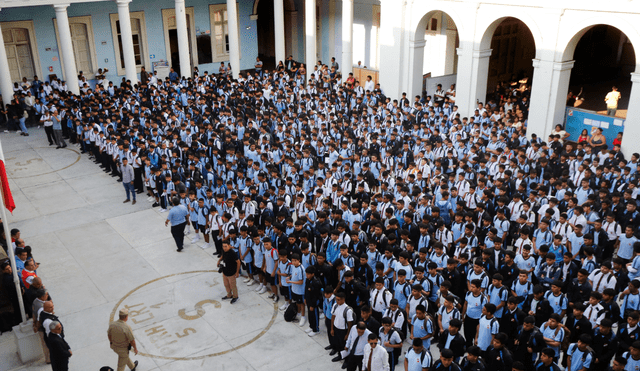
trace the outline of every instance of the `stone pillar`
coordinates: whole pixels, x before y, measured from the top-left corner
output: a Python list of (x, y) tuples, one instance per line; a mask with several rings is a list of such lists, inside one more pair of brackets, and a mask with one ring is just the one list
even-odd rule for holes
[(238, 24), (237, 4), (235, 0), (227, 0), (227, 14), (228, 20), (229, 44), (229, 49), (230, 59), (229, 63), (231, 64), (233, 77), (236, 79), (239, 77), (240, 67), (240, 60)]
[(275, 63), (276, 67), (280, 61), (284, 62), (286, 58), (285, 53), (285, 28), (284, 11), (284, 7), (283, 0), (274, 0), (274, 19), (275, 41), (275, 55), (276, 59)]
[(380, 55), (379, 76), (381, 88), (385, 95), (393, 99), (399, 99), (404, 88), (403, 80), (406, 69), (402, 60), (405, 52), (404, 26), (406, 15), (406, 6), (403, 1), (399, 3), (393, 0), (381, 0), (381, 15), (379, 41)]
[(176, 26), (178, 41), (178, 46), (180, 65), (180, 72), (182, 76), (189, 77), (193, 74), (192, 73), (189, 44), (189, 37), (187, 29), (187, 20), (186, 15), (185, 0), (175, 0), (175, 10)]
[(67, 10), (68, 4), (58, 4), (53, 5), (56, 16), (56, 20), (60, 42), (61, 59), (64, 63), (65, 78), (69, 91), (75, 95), (79, 95), (79, 88), (78, 75), (76, 66), (72, 40)]
[(455, 64), (456, 46), (457, 31), (448, 29), (446, 31), (446, 48), (445, 59), (444, 74), (447, 75), (454, 74), (456, 70)]
[(131, 81), (132, 85), (138, 83), (137, 70), (133, 45), (130, 14), (129, 11), (129, 4), (131, 0), (116, 0), (118, 11), (120, 29), (122, 44), (122, 50), (125, 67), (125, 71), (126, 79)]
[(409, 71), (410, 77), (408, 81), (409, 85), (407, 89), (407, 96), (411, 102), (416, 95), (422, 95), (423, 81), (423, 73), (424, 55), (425, 53), (424, 48), (426, 44), (426, 40), (411, 40), (409, 44), (409, 58), (412, 63)]
[(492, 50), (490, 49), (486, 49), (484, 50), (474, 50), (472, 54), (471, 87), (470, 91), (472, 95), (467, 107), (471, 108), (470, 115), (473, 111), (473, 108), (477, 106), (477, 101), (485, 103), (487, 90), (487, 86), (489, 63)]
[[(624, 126), (624, 131), (621, 149), (626, 159), (630, 159), (632, 154), (636, 152), (640, 152), (638, 142), (638, 138), (640, 138), (640, 107), (633, 104), (629, 104), (627, 115)], [(636, 102), (640, 101), (640, 73), (631, 73), (632, 86), (629, 98), (629, 102)], [(612, 147), (612, 144), (608, 144)]]
[(6, 50), (4, 46), (4, 42), (2, 32), (0, 32), (0, 94), (2, 94), (3, 104), (6, 106), (1, 108), (4, 108), (11, 102), (13, 95), (13, 85), (7, 57)]
[(527, 137), (534, 133), (544, 141), (550, 133), (556, 124), (563, 124), (566, 107), (566, 101), (571, 71), (575, 61), (554, 62), (545, 60), (533, 59), (534, 70), (530, 102), (530, 107), (527, 128)]
[(342, 76), (347, 77), (349, 73), (353, 72), (353, 25), (354, 9), (353, 0), (342, 0), (342, 53), (341, 68)]
[(316, 35), (316, 0), (305, 0), (305, 63), (307, 67), (314, 66), (317, 57), (316, 42), (317, 44)]

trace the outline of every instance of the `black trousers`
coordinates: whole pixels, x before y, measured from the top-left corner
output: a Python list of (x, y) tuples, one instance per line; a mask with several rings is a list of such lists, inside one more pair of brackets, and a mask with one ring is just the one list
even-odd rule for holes
[(142, 178), (142, 167), (138, 167), (140, 168), (134, 168), (134, 184), (136, 191), (141, 192), (145, 191), (144, 190), (144, 186)]
[(372, 310), (372, 317), (378, 321), (380, 323), (381, 323), (382, 317), (383, 312), (377, 312), (379, 311)]
[(467, 316), (464, 321), (464, 334), (466, 341), (467, 347), (473, 346), (473, 342), (475, 338), (477, 327), (479, 323), (479, 319), (474, 319)]
[(344, 350), (346, 345), (346, 338), (348, 334), (348, 330), (343, 330), (335, 328), (334, 331), (334, 349), (340, 351)]
[(55, 140), (55, 139), (52, 126), (45, 126), (44, 128), (50, 145), (54, 144)]
[(334, 336), (331, 336), (331, 319), (326, 318), (326, 315), (325, 317), (325, 326), (327, 331), (327, 335), (329, 342), (329, 344), (334, 348), (332, 349), (337, 349), (335, 346)]
[(363, 355), (349, 355), (346, 360), (347, 364), (347, 371), (354, 371), (357, 369), (362, 371), (362, 367)]
[(319, 312), (320, 308), (316, 305), (317, 306), (313, 306), (313, 311), (310, 310), (310, 306), (308, 304), (307, 307), (307, 316), (309, 319), (309, 327), (315, 332), (319, 332)]
[(62, 356), (58, 357), (54, 357), (52, 353), (51, 358), (51, 366), (53, 371), (68, 371), (69, 367), (68, 369), (69, 358), (67, 357)]
[(180, 224), (175, 226), (171, 226), (171, 232), (174, 239), (176, 243), (178, 251), (183, 249), (184, 231), (186, 224), (186, 222)]

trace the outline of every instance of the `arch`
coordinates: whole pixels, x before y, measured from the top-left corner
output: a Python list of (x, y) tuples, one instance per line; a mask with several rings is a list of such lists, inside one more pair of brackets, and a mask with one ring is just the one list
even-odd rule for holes
[(504, 13), (495, 15), (488, 25), (484, 27), (483, 33), (477, 33), (483, 36), (474, 44), (479, 46), (479, 50), (487, 50), (491, 48), (491, 43), (494, 33), (499, 25), (507, 18), (514, 18), (522, 22), (530, 31), (533, 37), (536, 50), (536, 58), (539, 58), (539, 51), (543, 44), (542, 32), (533, 18), (525, 14), (516, 14)]
[[(297, 10), (295, 6), (294, 0), (284, 0), (284, 10), (287, 11), (295, 11)], [(251, 16), (257, 17), (258, 15), (258, 7), (260, 0), (254, 0), (253, 8)]]
[[(428, 7), (424, 6), (420, 3), (419, 7), (424, 7), (428, 9), (414, 9), (412, 22), (415, 26), (411, 31), (411, 40), (417, 42), (424, 41), (425, 32), (424, 31), (427, 27), (427, 23), (435, 13), (440, 12), (445, 14), (454, 21), (461, 41), (462, 39), (467, 36), (462, 17), (450, 6), (446, 4), (439, 4), (434, 8), (432, 5)], [(422, 33), (418, 31), (422, 29)]]
[(562, 32), (558, 40), (558, 44), (556, 60), (561, 61), (568, 61), (573, 59), (574, 53), (577, 46), (582, 37), (588, 31), (595, 26), (600, 25), (605, 25), (613, 27), (622, 32), (629, 40), (633, 46), (634, 54), (636, 54), (636, 71), (640, 71), (640, 58), (638, 58), (637, 51), (640, 46), (640, 36), (633, 26), (620, 17), (613, 15), (591, 17), (579, 22), (575, 23), (575, 25), (565, 32)]

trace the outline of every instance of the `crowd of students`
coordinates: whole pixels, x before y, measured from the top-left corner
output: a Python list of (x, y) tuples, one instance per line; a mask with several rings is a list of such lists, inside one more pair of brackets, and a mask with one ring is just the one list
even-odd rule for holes
[[(566, 143), (568, 135), (559, 125), (547, 139), (526, 135), (529, 87), (505, 84), (472, 112), (460, 114), (455, 105), (455, 88), (411, 99), (386, 97), (380, 86), (367, 81), (367, 91), (352, 76), (342, 76), (336, 68), (318, 63), (307, 76), (304, 68), (242, 73), (237, 80), (226, 74), (194, 73), (193, 77), (145, 81), (84, 87), (78, 97), (54, 91), (37, 96), (43, 114), (57, 106), (61, 112), (62, 131), (114, 177), (120, 177), (124, 160), (133, 167), (135, 190), (165, 212), (174, 196), (188, 208), (194, 246), (202, 236), (202, 248), (214, 247), (219, 257), (225, 241), (239, 253), (244, 281), (291, 313), (293, 304), (309, 337), (325, 331), (330, 343), (327, 350), (348, 369), (367, 368), (364, 346), (369, 337), (377, 339), (388, 354), (390, 369), (404, 356), (405, 369), (464, 370), (558, 370), (557, 362), (573, 371), (594, 370), (638, 371), (640, 364), (639, 291), (640, 260), (638, 196), (639, 154), (626, 159), (617, 144)], [(440, 348), (440, 360), (431, 358), (432, 347)]]

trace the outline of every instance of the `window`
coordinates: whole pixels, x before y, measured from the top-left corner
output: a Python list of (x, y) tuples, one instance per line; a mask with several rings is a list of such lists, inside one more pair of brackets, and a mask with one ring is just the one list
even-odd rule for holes
[[(82, 71), (84, 76), (90, 79), (94, 78), (97, 67), (97, 59), (95, 49), (91, 16), (82, 16), (80, 17), (70, 17), (69, 21), (75, 62), (78, 73)], [(60, 50), (60, 42), (57, 24), (54, 18), (54, 24), (58, 45)], [(64, 74), (64, 65), (65, 61), (61, 59), (62, 70)]]
[[(210, 5), (211, 38), (212, 52), (213, 62), (225, 61), (229, 60), (229, 43), (228, 20), (227, 9), (226, 5)], [(238, 30), (238, 34), (240, 37), (240, 33)], [(239, 28), (239, 22), (237, 22), (238, 26)]]
[(33, 21), (17, 21), (15, 22), (2, 22), (1, 25), (3, 39), (6, 52), (12, 81), (15, 82), (21, 81), (24, 76), (31, 81), (40, 70), (39, 58), (35, 36)]
[[(147, 65), (147, 69), (150, 64), (148, 56), (145, 51), (148, 50), (147, 43), (145, 20), (143, 12), (130, 12), (134, 58), (136, 65), (137, 72), (140, 72), (140, 67)], [(118, 18), (118, 14), (112, 14), (110, 15), (116, 55), (117, 67), (118, 75), (125, 75), (125, 70), (122, 39), (120, 26), (120, 22)]]
[(436, 34), (440, 33), (440, 24), (439, 20), (443, 17), (441, 12), (437, 12), (428, 20), (426, 30), (426, 34)]

